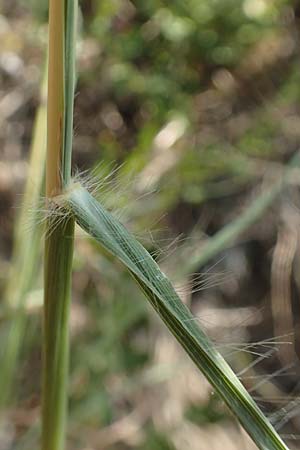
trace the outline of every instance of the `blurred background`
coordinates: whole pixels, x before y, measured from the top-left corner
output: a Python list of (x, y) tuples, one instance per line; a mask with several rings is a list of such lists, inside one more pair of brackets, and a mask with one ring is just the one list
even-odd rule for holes
[[(299, 239), (299, 174), (294, 157), (300, 144), (300, 9), (297, 0), (147, 0), (84, 0), (80, 2), (78, 53), (78, 79), (75, 102), (74, 171), (93, 171), (92, 183), (97, 195), (143, 243), (176, 285), (182, 298), (257, 401), (292, 448), (300, 448), (299, 323), (300, 256)], [(71, 325), (70, 414), (68, 428), (68, 448), (84, 450), (212, 450), (255, 449), (238, 424), (166, 330), (124, 268), (78, 231), (74, 261)], [(39, 447), (41, 352), (42, 255), (43, 163), (46, 131), (44, 74), (47, 40), (47, 0), (1, 0), (0, 7), (0, 282), (1, 396), (0, 450), (31, 450)]]

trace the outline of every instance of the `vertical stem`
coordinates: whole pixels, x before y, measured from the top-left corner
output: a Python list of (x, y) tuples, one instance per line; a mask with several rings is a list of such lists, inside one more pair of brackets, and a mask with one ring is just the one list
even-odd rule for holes
[[(72, 218), (59, 225), (52, 223), (56, 227), (46, 239), (45, 250), (45, 274), (44, 315), (44, 354), (43, 391), (43, 419), (42, 450), (63, 450), (64, 446), (67, 403), (67, 385), (69, 358), (69, 335), (68, 331), (72, 264), (73, 246), (74, 222)], [(51, 218), (47, 226), (51, 227)]]
[(47, 148), (46, 187), (47, 203), (54, 206), (54, 214), (47, 220), (45, 244), (44, 299), (43, 375), (43, 389), (42, 450), (63, 450), (65, 439), (65, 430), (67, 403), (69, 352), (69, 319), (71, 280), (74, 233), (74, 219), (66, 214), (64, 220), (58, 219), (55, 215), (55, 196), (62, 194), (64, 189), (68, 185), (71, 174), (71, 162), (73, 115), (73, 104), (75, 77), (75, 15), (77, 4), (75, 0), (50, 0), (49, 9), (49, 61), (48, 84), (48, 125)]
[(61, 177), (61, 164), (63, 149), (64, 138), (63, 134), (64, 118), (64, 28), (65, 6), (63, 0), (49, 0), (49, 49), (48, 78), (47, 140), (46, 181), (46, 196), (51, 197), (61, 193), (61, 188), (62, 184)]

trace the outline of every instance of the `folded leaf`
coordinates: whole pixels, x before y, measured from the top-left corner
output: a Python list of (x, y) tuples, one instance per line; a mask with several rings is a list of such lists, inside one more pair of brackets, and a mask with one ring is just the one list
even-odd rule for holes
[(180, 299), (170, 282), (147, 251), (123, 225), (80, 185), (76, 184), (69, 192), (67, 202), (77, 222), (86, 232), (92, 236), (108, 251), (124, 263), (144, 292), (149, 301), (173, 334), (183, 347), (214, 388), (220, 395), (259, 448), (263, 450), (287, 450), (288, 448), (246, 390), (225, 360), (217, 351), (210, 340), (198, 325), (190, 312)]

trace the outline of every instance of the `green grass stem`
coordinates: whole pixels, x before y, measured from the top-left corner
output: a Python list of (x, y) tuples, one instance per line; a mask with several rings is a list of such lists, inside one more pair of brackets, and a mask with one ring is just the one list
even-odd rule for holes
[(42, 444), (42, 450), (64, 450), (66, 414), (67, 405), (69, 354), (69, 318), (73, 246), (74, 222), (72, 218), (64, 221), (57, 227), (55, 222), (51, 225), (56, 227), (46, 239), (45, 250), (45, 282), (44, 305), (44, 346), (43, 357), (44, 361), (43, 378), (43, 412), (42, 423), (43, 427)]
[[(65, 443), (65, 434), (68, 387), (69, 345), (69, 318), (74, 232), (74, 221), (73, 217), (67, 217), (63, 220), (57, 220), (56, 214), (50, 215), (46, 226), (44, 279), (44, 304), (43, 391), (42, 444), (42, 450), (63, 450)], [(60, 195), (69, 182), (71, 174), (71, 162), (73, 123), (73, 109), (75, 78), (75, 37), (77, 2), (73, 0), (49, 0), (49, 50), (48, 117), (47, 161), (46, 174), (46, 191), (48, 207), (53, 208), (55, 196)]]

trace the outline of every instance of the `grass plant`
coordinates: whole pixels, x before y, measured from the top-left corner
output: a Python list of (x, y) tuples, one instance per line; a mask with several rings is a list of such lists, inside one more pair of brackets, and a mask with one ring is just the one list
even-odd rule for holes
[(125, 265), (146, 296), (155, 310), (190, 357), (220, 395), (259, 448), (263, 450), (287, 450), (288, 448), (207, 336), (197, 324), (190, 312), (183, 304), (168, 279), (145, 249), (112, 214), (107, 211), (80, 183), (71, 181), (71, 163), (73, 104), (75, 77), (75, 31), (77, 3), (73, 0), (50, 0), (49, 25), (48, 123), (46, 186), (47, 203), (49, 210), (46, 226), (44, 299), (44, 341), (43, 352), (44, 356), (43, 379), (43, 419), (42, 450), (60, 450), (64, 449), (66, 415), (69, 348), (68, 325), (70, 298), (74, 227), (75, 220), (85, 231)]

